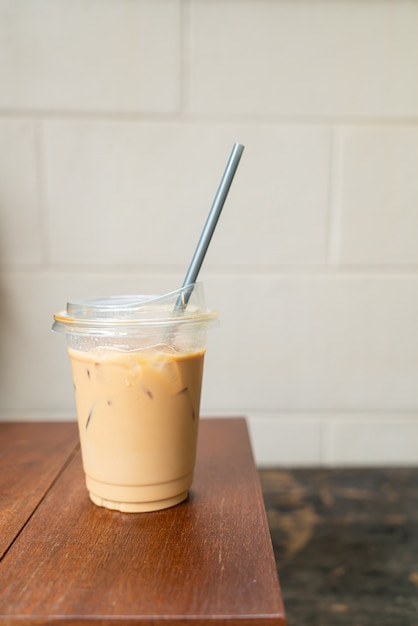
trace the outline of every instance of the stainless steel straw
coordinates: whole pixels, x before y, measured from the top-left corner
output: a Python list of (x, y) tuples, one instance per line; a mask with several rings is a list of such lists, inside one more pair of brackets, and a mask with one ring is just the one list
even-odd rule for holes
[[(195, 283), (205, 256), (225, 201), (244, 149), (243, 145), (236, 143), (233, 148), (209, 213), (193, 256), (184, 280), (182, 287), (183, 289), (190, 285), (191, 286)], [(175, 311), (186, 308), (192, 292), (193, 286), (190, 290), (182, 291), (176, 302)]]

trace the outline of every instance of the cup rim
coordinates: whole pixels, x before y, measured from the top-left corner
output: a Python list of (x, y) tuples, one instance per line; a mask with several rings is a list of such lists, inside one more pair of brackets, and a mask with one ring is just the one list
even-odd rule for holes
[[(197, 283), (162, 295), (120, 295), (74, 300), (67, 303), (67, 309), (55, 314), (52, 329), (57, 332), (81, 334), (128, 334), (164, 327), (168, 330), (180, 327), (192, 331), (202, 330), (211, 326), (216, 322), (218, 315), (216, 311), (206, 308), (202, 283)], [(187, 294), (187, 301), (183, 308), (175, 306), (179, 301), (184, 303), (185, 294)]]

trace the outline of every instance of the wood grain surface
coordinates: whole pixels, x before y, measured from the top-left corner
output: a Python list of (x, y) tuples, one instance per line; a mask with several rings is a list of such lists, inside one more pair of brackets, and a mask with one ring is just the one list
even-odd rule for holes
[(6, 423), (0, 424), (0, 559), (18, 534), (78, 446), (78, 435), (76, 423)]
[[(15, 624), (60, 623), (129, 624), (189, 623), (200, 624), (267, 624), (283, 626), (285, 621), (276, 568), (258, 476), (254, 464), (245, 421), (241, 419), (201, 420), (196, 472), (192, 490), (186, 502), (165, 511), (137, 514), (120, 513), (97, 507), (88, 500), (80, 456), (77, 452), (56, 480), (0, 563), (0, 620)], [(62, 461), (69, 455), (62, 453)]]

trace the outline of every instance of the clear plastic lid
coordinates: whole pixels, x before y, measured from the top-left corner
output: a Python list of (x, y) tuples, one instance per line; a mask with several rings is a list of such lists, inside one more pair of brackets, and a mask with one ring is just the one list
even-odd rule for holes
[(214, 324), (217, 318), (217, 313), (206, 308), (202, 283), (197, 283), (163, 295), (131, 295), (113, 296), (79, 300), (68, 302), (66, 310), (54, 315), (53, 330), (58, 332), (84, 334), (111, 334), (115, 333), (134, 334), (156, 326), (171, 327), (182, 327), (182, 330), (202, 330)]

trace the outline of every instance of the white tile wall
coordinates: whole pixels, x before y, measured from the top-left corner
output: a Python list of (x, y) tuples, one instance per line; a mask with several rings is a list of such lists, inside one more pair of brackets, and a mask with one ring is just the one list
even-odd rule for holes
[(418, 424), (414, 415), (397, 414), (382, 414), (378, 416), (358, 415), (349, 419), (335, 419), (327, 423), (329, 442), (326, 452), (328, 464), (380, 466), (393, 465), (416, 465), (416, 450), (418, 438)]
[(213, 362), (206, 380), (207, 398), (210, 409), (217, 410), (219, 401), (229, 412), (237, 408), (258, 411), (329, 411), (414, 411), (418, 403), (417, 365), (418, 345), (418, 332), (415, 328), (418, 317), (418, 277), (401, 275), (327, 274), (320, 275), (286, 274), (278, 275), (207, 275), (205, 279), (208, 294), (221, 309), (221, 327), (212, 333), (208, 359)]
[(317, 116), (415, 116), (418, 109), (418, 84), (416, 71), (418, 6), (415, 2), (399, 1), (330, 2), (326, 0), (287, 0), (282, 1), (260, 0), (209, 0), (190, 3), (190, 86), (188, 106), (191, 113), (213, 115), (241, 115), (306, 117)]
[(247, 146), (202, 271), (208, 303), (221, 311), (221, 326), (209, 334), (202, 405), (203, 415), (248, 415), (256, 460), (261, 465), (401, 465), (418, 463), (418, 115), (418, 4), (405, 0), (328, 1), (324, 0), (38, 0), (0, 1), (0, 368), (0, 419), (72, 419), (75, 411), (64, 339), (50, 331), (52, 316), (70, 297), (116, 292), (171, 290), (181, 283), (234, 141)]
[(135, 267), (160, 266), (187, 266), (205, 220), (234, 141), (238, 139), (249, 147), (242, 162), (217, 234), (207, 258), (207, 267), (262, 267), (283, 264), (324, 264), (326, 256), (330, 130), (312, 127), (291, 129), (273, 125), (213, 124), (172, 122), (112, 121), (53, 121), (43, 123), (43, 148), (45, 172), (45, 204), (48, 222), (51, 262), (56, 264), (131, 265)]
[(342, 263), (353, 265), (365, 265), (418, 266), (418, 126), (394, 127), (384, 128), (378, 127), (370, 129), (347, 129), (344, 134), (344, 166), (345, 176), (342, 190), (344, 201), (343, 211), (341, 259)]
[(42, 224), (39, 189), (38, 138), (39, 134), (36, 122), (29, 119), (13, 118), (0, 118), (0, 207), (1, 213), (0, 220), (0, 259), (2, 264), (27, 263), (38, 264), (41, 260), (43, 255), (41, 230)]
[(24, 111), (29, 110), (102, 113), (106, 112), (167, 113), (178, 112), (180, 91), (180, 0), (139, 0), (36, 0), (18, 0), (11, 2), (2, 0), (0, 8), (2, 36), (0, 40), (0, 106), (5, 109)]

